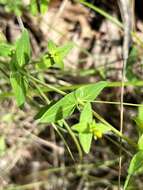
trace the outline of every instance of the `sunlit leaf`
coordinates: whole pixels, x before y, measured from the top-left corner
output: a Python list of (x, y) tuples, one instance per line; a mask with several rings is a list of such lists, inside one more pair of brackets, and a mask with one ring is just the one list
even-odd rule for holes
[(93, 137), (92, 133), (79, 133), (79, 140), (82, 147), (85, 153), (89, 153), (92, 141), (92, 135)]
[(143, 150), (143, 134), (142, 134), (139, 139), (138, 142), (138, 146), (139, 150)]
[(24, 104), (25, 100), (26, 93), (27, 89), (27, 85), (25, 80), (24, 79), (24, 78), (20, 73), (16, 72), (12, 73), (11, 72), (10, 79), (11, 85), (16, 99), (18, 106), (22, 106)]
[(134, 121), (135, 121), (138, 128), (138, 129), (140, 136), (143, 132), (143, 106), (139, 106), (138, 110), (138, 114), (137, 115), (134, 119)]
[(70, 42), (62, 46), (57, 48), (56, 50), (56, 54), (61, 54), (59, 55), (63, 58), (68, 55), (68, 54), (74, 46), (74, 44)]
[(86, 124), (91, 123), (93, 118), (91, 105), (89, 102), (85, 104), (83, 109), (80, 115), (80, 123), (85, 123)]
[(95, 99), (100, 93), (108, 84), (108, 82), (106, 82), (102, 81), (104, 82), (99, 82), (95, 84), (92, 84), (86, 85), (76, 90), (75, 93), (76, 96), (78, 101), (81, 102), (79, 101), (83, 102), (86, 101), (84, 102), (88, 101), (90, 102), (94, 100), (95, 100)]
[(43, 123), (57, 122), (57, 121), (65, 118), (71, 115), (74, 110), (76, 105), (76, 101), (74, 93), (72, 92), (65, 96), (60, 100), (48, 109), (45, 112), (40, 119), (40, 122)]
[(126, 190), (127, 186), (129, 185), (130, 177), (133, 175), (137, 174), (143, 166), (143, 151), (142, 150), (138, 152), (133, 156), (133, 157), (130, 163), (128, 171), (128, 175), (125, 182), (124, 189)]
[(6, 43), (0, 43), (0, 56), (10, 56), (13, 49), (13, 46)]
[(21, 67), (26, 64), (29, 60), (31, 52), (30, 45), (29, 35), (27, 30), (25, 29), (24, 29), (20, 38), (17, 42), (16, 47), (16, 56), (19, 68), (20, 67)]
[(87, 124), (83, 122), (84, 123), (78, 123), (72, 126), (72, 130), (74, 130), (78, 132), (79, 133), (85, 133), (89, 132), (89, 129)]

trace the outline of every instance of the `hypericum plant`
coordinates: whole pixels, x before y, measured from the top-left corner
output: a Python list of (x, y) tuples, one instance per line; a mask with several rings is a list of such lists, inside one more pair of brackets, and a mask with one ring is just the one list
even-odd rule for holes
[[(125, 184), (125, 189), (128, 185), (128, 183), (131, 176), (141, 171), (143, 151), (143, 121), (142, 117), (143, 113), (143, 107), (140, 107), (138, 115), (135, 119), (136, 123), (138, 127), (139, 135), (138, 145), (133, 141), (129, 138), (125, 136), (116, 129), (110, 124), (106, 121), (97, 113), (93, 110), (91, 104), (97, 97), (102, 91), (105, 88), (113, 85), (114, 84), (106, 81), (99, 82), (82, 86), (78, 88), (67, 94), (66, 92), (60, 90), (59, 88), (46, 83), (35, 77), (31, 74), (27, 68), (28, 65), (32, 63), (33, 66), (31, 55), (31, 49), (29, 35), (27, 30), (23, 28), (21, 37), (18, 39), (14, 45), (8, 44), (4, 42), (0, 44), (0, 56), (6, 57), (10, 57), (9, 65), (10, 73), (9, 77), (13, 92), (16, 99), (17, 105), (21, 108), (24, 104), (26, 100), (26, 96), (29, 92), (29, 88), (28, 88), (31, 83), (36, 87), (40, 94), (46, 101), (47, 105), (40, 109), (35, 117), (39, 123), (47, 123), (57, 128), (67, 130), (70, 134), (74, 141), (77, 146), (80, 155), (81, 157), (81, 146), (85, 153), (89, 153), (91, 145), (93, 139), (100, 139), (104, 134), (114, 132), (117, 136), (122, 138), (134, 148), (137, 152), (132, 159), (130, 165), (128, 172), (129, 173)], [(43, 54), (35, 64), (35, 69), (47, 69), (50, 67), (58, 67), (62, 69), (64, 68), (64, 64), (63, 60), (73, 47), (73, 43), (68, 43), (60, 47), (53, 42), (49, 40), (47, 48), (47, 52)], [(51, 90), (59, 93), (64, 95), (61, 99), (56, 102), (50, 99), (46, 96), (40, 86), (43, 86)], [(74, 125), (70, 127), (66, 121), (73, 113), (75, 109), (80, 110), (80, 117), (79, 122)], [(1, 153), (2, 155), (5, 148), (3, 143), (4, 141), (3, 137), (0, 137), (0, 145)], [(78, 142), (77, 137), (78, 137), (80, 144)]]

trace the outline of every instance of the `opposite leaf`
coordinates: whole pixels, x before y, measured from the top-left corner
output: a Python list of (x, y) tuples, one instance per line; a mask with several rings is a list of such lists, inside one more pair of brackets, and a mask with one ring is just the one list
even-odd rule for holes
[(140, 151), (136, 153), (133, 157), (130, 163), (128, 171), (128, 175), (125, 182), (124, 189), (125, 190), (126, 190), (129, 184), (129, 183), (131, 176), (137, 174), (140, 170), (141, 168), (142, 170), (143, 164), (143, 151)]
[(12, 52), (13, 46), (5, 43), (1, 43), (0, 46), (0, 56), (5, 56), (3, 57), (7, 56), (10, 56), (11, 52)]
[(102, 81), (104, 82), (99, 82), (95, 84), (86, 85), (76, 90), (75, 93), (77, 100), (77, 101), (81, 102), (85, 102), (84, 101), (86, 102), (88, 101), (90, 102), (95, 100), (95, 99), (100, 93), (108, 84), (108, 82), (106, 82)]
[(25, 29), (24, 29), (22, 33), (22, 35), (18, 41), (17, 40), (16, 49), (16, 56), (18, 64), (18, 67), (21, 67), (26, 64), (27, 61), (29, 61), (31, 51), (30, 47), (30, 43), (28, 31)]
[(52, 106), (44, 113), (40, 119), (40, 122), (43, 123), (57, 122), (57, 121), (65, 118), (71, 115), (75, 108), (76, 102), (76, 100), (73, 92), (69, 94), (64, 97)]
[(139, 150), (143, 150), (143, 134), (142, 134), (139, 139), (138, 142), (138, 146)]
[(139, 130), (140, 136), (143, 132), (143, 106), (139, 106), (138, 110), (138, 114), (134, 119), (138, 128), (138, 132)]
[(80, 116), (80, 123), (84, 123), (87, 124), (91, 123), (93, 118), (91, 105), (89, 102), (85, 104)]
[(87, 124), (85, 122), (81, 122), (72, 126), (72, 130), (74, 130), (78, 132), (79, 133), (88, 133), (89, 132), (89, 128)]
[(89, 153), (92, 141), (92, 136), (94, 136), (90, 133), (79, 133), (79, 140), (82, 147), (85, 153)]
[(25, 100), (26, 93), (27, 89), (27, 84), (23, 77), (20, 73), (16, 72), (12, 73), (11, 72), (10, 79), (10, 80), (14, 94), (15, 95), (18, 106), (22, 106), (24, 104)]
[(74, 44), (70, 42), (62, 46), (57, 48), (55, 53), (59, 55), (63, 58), (68, 55), (68, 54), (74, 46)]

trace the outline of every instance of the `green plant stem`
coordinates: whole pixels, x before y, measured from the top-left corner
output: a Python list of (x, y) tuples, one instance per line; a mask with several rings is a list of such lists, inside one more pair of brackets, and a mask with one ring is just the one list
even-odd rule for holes
[(82, 151), (78, 141), (75, 135), (71, 129), (68, 124), (64, 119), (63, 122), (67, 130), (71, 136), (74, 142), (77, 147), (79, 154), (80, 160), (82, 160)]
[(49, 84), (47, 84), (42, 81), (41, 81), (38, 79), (29, 74), (25, 73), (27, 72), (21, 71), (22, 74), (26, 76), (30, 79), (42, 85), (43, 86), (47, 87), (47, 88), (51, 89), (51, 90), (63, 95), (65, 95), (67, 94), (63, 91)]

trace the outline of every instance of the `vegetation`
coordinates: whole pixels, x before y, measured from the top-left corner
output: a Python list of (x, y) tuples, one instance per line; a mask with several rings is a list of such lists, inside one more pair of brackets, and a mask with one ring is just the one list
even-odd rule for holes
[[(1, 83), (0, 98), (1, 102), (0, 141), (0, 177), (2, 190), (43, 189), (57, 189), (62, 183), (62, 189), (117, 189), (142, 189), (143, 185), (141, 180), (143, 172), (143, 114), (142, 93), (143, 80), (140, 71), (132, 68), (139, 66), (140, 70), (142, 69), (142, 57), (139, 52), (142, 51), (143, 43), (137, 32), (133, 29), (126, 37), (126, 20), (121, 21), (118, 19), (120, 11), (114, 8), (119, 6), (116, 4), (112, 11), (117, 15), (114, 18), (113, 13), (106, 12), (102, 7), (102, 3), (106, 8), (106, 1), (101, 2), (101, 8), (92, 1), (59, 1), (60, 7), (53, 5), (57, 1), (40, 0), (22, 1), (0, 0), (0, 7), (5, 16), (14, 15), (9, 19), (14, 19), (20, 32), (20, 36), (13, 40), (8, 40), (8, 34), (1, 32), (0, 53), (0, 67)], [(95, 57), (91, 47), (85, 48), (80, 46), (71, 39), (65, 42), (56, 43), (56, 39), (53, 41), (53, 36), (49, 36), (45, 46), (40, 48), (39, 52), (34, 55), (33, 42), (37, 37), (37, 46), (41, 46), (40, 42), (45, 39), (36, 36), (37, 28), (33, 29), (26, 18), (38, 19), (39, 24), (44, 16), (55, 6), (59, 13), (55, 17), (60, 17), (60, 11), (65, 8), (64, 5), (69, 3), (74, 6), (81, 6), (87, 11), (89, 16), (94, 20), (94, 14), (100, 15), (104, 21), (108, 21), (120, 31), (120, 38), (124, 40), (131, 35), (133, 41), (130, 50), (128, 45), (125, 50), (121, 42), (119, 45), (124, 56), (124, 51), (130, 52), (127, 58), (120, 56), (121, 61), (116, 61), (120, 64), (117, 80), (113, 80), (112, 67), (108, 68), (100, 63), (97, 67), (94, 64), (87, 69), (84, 65), (88, 60), (83, 58), (91, 58), (94, 63)], [(66, 62), (70, 62), (68, 57), (78, 48), (79, 55), (79, 61), (75, 70), (70, 68)], [(57, 182), (57, 175), (62, 180)], [(58, 33), (58, 25), (57, 28), (52, 29)], [(111, 176), (103, 175), (111, 172)], [(110, 78), (106, 74), (111, 73)], [(80, 16), (79, 21), (83, 22)], [(118, 70), (113, 66), (114, 71)], [(121, 15), (123, 10), (121, 5)], [(93, 15), (89, 15), (90, 10)], [(48, 26), (51, 29), (52, 25)]]

